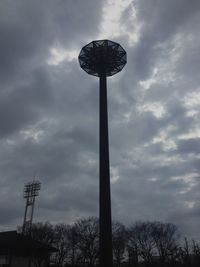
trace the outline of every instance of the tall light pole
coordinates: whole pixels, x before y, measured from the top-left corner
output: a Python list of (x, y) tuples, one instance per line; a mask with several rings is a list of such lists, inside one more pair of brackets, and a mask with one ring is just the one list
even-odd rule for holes
[(100, 178), (99, 181), (100, 185), (99, 204), (100, 240), (100, 267), (112, 267), (112, 232), (111, 209), (110, 184), (109, 150), (108, 125), (107, 100), (107, 83), (106, 76), (112, 76), (121, 71), (126, 63), (126, 53), (124, 49), (117, 43), (107, 40), (97, 40), (90, 43), (83, 47), (79, 55), (79, 61), (81, 68), (91, 75), (99, 77), (99, 84), (100, 90), (99, 99), (100, 117), (99, 115), (100, 141), (99, 150), (100, 154), (99, 159), (99, 174)]

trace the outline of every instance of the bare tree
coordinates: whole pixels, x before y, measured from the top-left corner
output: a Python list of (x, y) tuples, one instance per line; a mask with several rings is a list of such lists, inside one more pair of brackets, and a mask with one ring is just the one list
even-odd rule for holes
[(124, 258), (125, 248), (126, 248), (127, 234), (126, 230), (124, 225), (118, 222), (113, 222), (112, 226), (113, 246), (113, 253), (114, 261), (117, 267), (120, 267), (122, 262)]
[[(39, 222), (32, 225), (31, 233), (31, 237), (35, 240), (36, 240), (46, 245), (52, 246), (54, 242), (54, 236), (55, 238), (54, 231), (54, 227), (49, 223), (47, 222), (43, 223)], [(34, 256), (32, 259), (32, 261), (36, 267), (40, 267), (41, 266), (45, 263), (47, 266), (49, 263), (49, 256), (47, 255), (45, 259), (42, 255), (42, 257), (39, 257), (39, 256), (35, 258)]]
[(199, 245), (196, 241), (192, 240), (192, 255), (194, 258), (193, 260), (195, 265), (193, 266), (199, 266), (200, 264), (200, 243)]
[(139, 263), (139, 250), (138, 243), (136, 235), (135, 227), (133, 226), (127, 230), (127, 244), (128, 262), (130, 266), (132, 266), (137, 267)]
[(54, 262), (55, 263), (57, 267), (61, 267), (64, 266), (65, 262), (66, 261), (69, 254), (70, 253), (71, 245), (69, 238), (69, 232), (71, 227), (69, 225), (63, 224), (57, 224), (54, 229), (54, 236), (55, 234), (54, 240), (54, 244), (58, 251), (55, 253)]
[(31, 235), (35, 240), (40, 241), (40, 242), (50, 246), (53, 245), (54, 241), (54, 229), (53, 224), (52, 226), (49, 222), (41, 223), (43, 222), (39, 222), (34, 224), (33, 223), (31, 231)]
[(159, 256), (160, 262), (160, 266), (164, 267), (164, 266), (172, 260), (173, 260), (176, 251), (177, 245), (177, 241), (179, 236), (178, 234), (176, 225), (170, 223), (154, 222), (153, 222), (151, 228), (152, 226), (152, 236)]
[(134, 236), (137, 246), (139, 256), (142, 258), (146, 266), (150, 266), (153, 260), (153, 258), (155, 247), (155, 243), (152, 234), (152, 228), (153, 230), (152, 223), (150, 222), (138, 222), (133, 226), (132, 227), (132, 231), (134, 232)]
[(88, 217), (90, 218), (80, 220), (76, 222), (74, 226), (77, 234), (78, 240), (78, 247), (80, 251), (80, 255), (82, 262), (83, 265), (94, 266), (97, 261), (99, 251), (98, 250), (99, 244), (98, 239), (99, 241), (99, 226), (98, 219), (94, 217)]
[(178, 249), (179, 262), (184, 266), (187, 267), (191, 266), (191, 253), (192, 253), (191, 249), (191, 245), (186, 237), (185, 237), (183, 241), (182, 247), (181, 245)]
[(78, 264), (80, 260), (79, 240), (78, 234), (78, 230), (76, 226), (75, 225), (72, 225), (68, 226), (67, 234), (68, 246), (68, 253), (66, 259), (66, 263), (72, 266), (78, 265)]

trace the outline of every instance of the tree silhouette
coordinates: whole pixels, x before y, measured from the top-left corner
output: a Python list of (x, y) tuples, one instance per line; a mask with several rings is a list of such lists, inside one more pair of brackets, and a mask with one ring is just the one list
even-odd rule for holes
[(75, 228), (77, 232), (78, 242), (78, 246), (80, 253), (81, 261), (82, 265), (94, 266), (97, 262), (99, 250), (99, 228), (98, 219), (94, 217), (89, 217), (88, 219), (84, 219), (80, 220), (75, 223)]
[(54, 260), (55, 265), (59, 267), (62, 267), (66, 261), (66, 260), (69, 255), (71, 247), (71, 245), (69, 237), (69, 232), (71, 231), (71, 227), (68, 225), (63, 224), (59, 224), (54, 227), (54, 244), (58, 251), (57, 252), (55, 255)]
[[(169, 223), (144, 221), (146, 222), (137, 222), (126, 228), (121, 222), (113, 222), (112, 227), (113, 250), (114, 266), (119, 267), (125, 266), (128, 267), (138, 267), (142, 266), (155, 267), (195, 267), (200, 266), (200, 245), (194, 240), (190, 241), (186, 238), (181, 241), (179, 232), (176, 225)], [(97, 217), (90, 217), (81, 219), (70, 225), (64, 224), (59, 224), (53, 225), (49, 223), (35, 223), (32, 227), (32, 238), (51, 246), (57, 248), (57, 252), (51, 257), (51, 266), (58, 267), (75, 267), (90, 266), (88, 267), (98, 266), (99, 262), (99, 222)], [(42, 259), (35, 259), (34, 263), (36, 267), (42, 266)]]
[(126, 229), (124, 225), (118, 222), (113, 222), (112, 227), (112, 233), (113, 251), (114, 265), (117, 265), (115, 266), (120, 267), (123, 261), (126, 247), (127, 237), (127, 233)]
[(166, 266), (167, 263), (169, 263), (174, 260), (174, 259), (176, 252), (177, 247), (177, 243), (179, 236), (177, 230), (177, 226), (173, 224), (169, 223), (155, 222), (151, 224), (152, 230), (152, 235), (158, 254), (160, 261), (160, 266), (162, 267)]

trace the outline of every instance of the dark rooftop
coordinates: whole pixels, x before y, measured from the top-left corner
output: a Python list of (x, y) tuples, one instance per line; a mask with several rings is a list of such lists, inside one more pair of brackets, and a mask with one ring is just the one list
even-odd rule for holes
[(24, 255), (30, 253), (40, 254), (44, 254), (57, 251), (55, 248), (48, 245), (42, 243), (32, 238), (16, 232), (17, 231), (8, 231), (6, 232), (0, 232), (0, 252), (6, 250), (10, 250), (14, 251), (18, 254), (20, 254)]

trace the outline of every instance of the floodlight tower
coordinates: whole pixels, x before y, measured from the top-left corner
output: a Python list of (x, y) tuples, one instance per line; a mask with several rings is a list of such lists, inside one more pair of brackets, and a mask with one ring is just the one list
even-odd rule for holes
[(23, 229), (22, 227), (23, 234), (27, 234), (29, 235), (31, 234), (31, 230), (33, 217), (34, 207), (35, 201), (35, 197), (39, 195), (39, 191), (41, 186), (41, 183), (38, 181), (33, 181), (24, 185), (24, 197), (26, 200), (25, 212), (24, 214)]
[(126, 63), (126, 53), (124, 49), (117, 43), (107, 40), (97, 40), (91, 42), (83, 47), (79, 55), (79, 61), (81, 68), (89, 74), (95, 76), (99, 77), (100, 95), (99, 100), (100, 114), (99, 119), (100, 125), (100, 143), (99, 148), (100, 156), (99, 160), (100, 160), (99, 168), (100, 184), (99, 204), (100, 206), (99, 210), (100, 230), (100, 267), (112, 267), (112, 234), (111, 211), (110, 184), (109, 150), (108, 127), (107, 100), (107, 83), (106, 76), (112, 76), (121, 71)]

